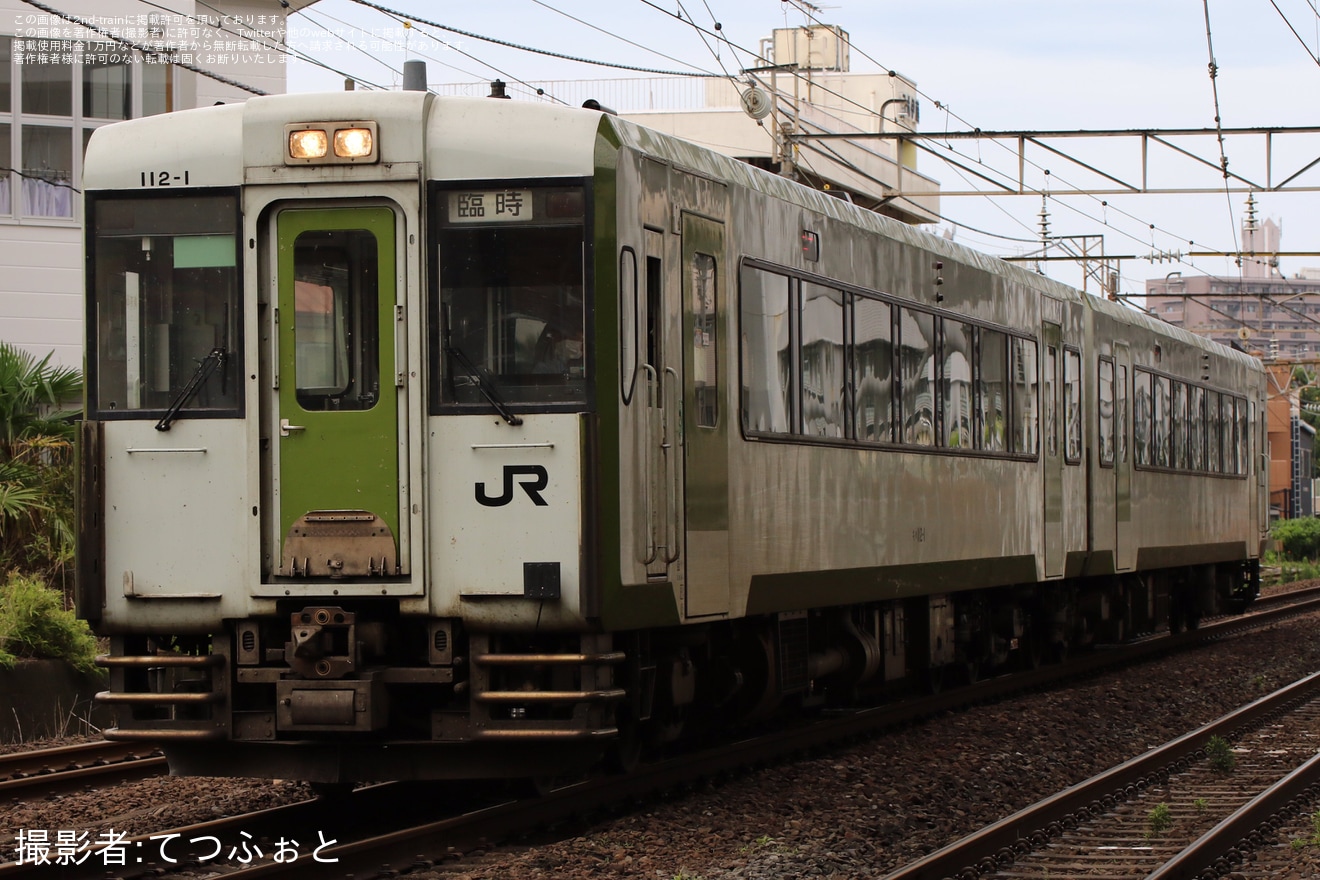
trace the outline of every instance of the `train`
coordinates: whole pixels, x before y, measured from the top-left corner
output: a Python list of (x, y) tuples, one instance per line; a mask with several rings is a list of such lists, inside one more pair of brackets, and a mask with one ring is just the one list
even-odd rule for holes
[(79, 446), (77, 610), (107, 642), (109, 739), (160, 743), (175, 774), (293, 778), (328, 786), (387, 779), (536, 778), (569, 768), (630, 767), (647, 751), (711, 733), (1059, 659), (1071, 651), (1242, 610), (1256, 595), (1268, 522), (1264, 371), (1257, 359), (772, 173), (596, 109), (411, 91), (278, 95), (106, 125), (91, 135), (85, 157), (86, 397)]

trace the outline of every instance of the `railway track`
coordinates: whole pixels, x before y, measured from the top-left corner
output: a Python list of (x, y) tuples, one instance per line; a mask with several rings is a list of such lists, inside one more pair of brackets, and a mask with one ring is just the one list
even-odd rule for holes
[(1315, 731), (1320, 727), (1320, 676), (1319, 672), (1108, 771), (1058, 793), (891, 874), (885, 880), (975, 880), (979, 878), (1036, 878), (1085, 876), (1089, 878), (1194, 878), (1212, 867), (1219, 871), (1240, 861), (1266, 838), (1280, 811), (1299, 809), (1298, 797), (1315, 797), (1308, 789), (1320, 781), (1320, 762)]
[[(128, 863), (109, 872), (97, 858), (53, 873), (50, 865), (12, 864), (0, 866), (0, 877), (85, 877), (165, 875), (193, 866), (216, 867), (208, 847), (218, 843), (225, 869), (246, 876), (326, 877), (326, 871), (363, 876), (437, 862), (572, 817), (633, 802), (761, 764), (974, 703), (991, 701), (1021, 690), (1184, 645), (1209, 640), (1320, 608), (1320, 591), (1310, 591), (1305, 598), (1285, 594), (1266, 602), (1252, 615), (1209, 623), (1198, 631), (1154, 639), (1077, 657), (1070, 664), (985, 681), (975, 686), (919, 700), (832, 717), (820, 723), (764, 737), (729, 744), (661, 764), (645, 766), (632, 776), (589, 780), (551, 792), (543, 797), (492, 803), (464, 812), (436, 810), (429, 816), (415, 816), (418, 799), (393, 786), (357, 792), (346, 800), (310, 802), (127, 840)], [(263, 856), (250, 865), (234, 864), (228, 853), (249, 841), (262, 841)], [(297, 860), (274, 862), (272, 841), (285, 838), (302, 841)], [(423, 798), (430, 803), (443, 802), (433, 788)], [(361, 817), (374, 817), (377, 833), (364, 825)], [(322, 860), (312, 859), (313, 847)]]
[(150, 745), (106, 742), (101, 741), (16, 753), (0, 756), (0, 803), (36, 796), (43, 797), (84, 788), (135, 781), (167, 773), (168, 769), (165, 759), (159, 750)]

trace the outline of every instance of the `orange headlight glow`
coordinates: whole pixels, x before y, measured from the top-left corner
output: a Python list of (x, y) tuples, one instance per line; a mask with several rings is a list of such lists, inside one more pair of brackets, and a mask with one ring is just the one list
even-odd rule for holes
[(325, 131), (317, 129), (294, 131), (289, 134), (289, 143), (288, 147), (290, 157), (296, 159), (315, 159), (325, 157), (328, 151), (328, 139)]
[(373, 149), (374, 141), (371, 130), (365, 128), (350, 128), (336, 130), (334, 134), (334, 155), (343, 158), (362, 158), (370, 155)]

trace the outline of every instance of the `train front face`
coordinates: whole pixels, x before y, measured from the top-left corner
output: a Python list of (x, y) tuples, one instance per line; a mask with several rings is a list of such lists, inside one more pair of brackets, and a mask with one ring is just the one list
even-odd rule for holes
[(593, 759), (612, 737), (618, 661), (608, 637), (591, 633), (591, 458), (594, 441), (590, 271), (592, 160), (598, 116), (583, 111), (531, 110), (495, 100), (448, 103), (419, 93), (277, 97), (112, 126), (96, 134), (87, 152), (87, 416), (82, 443), (79, 610), (111, 639), (109, 702), (119, 717), (109, 738), (161, 741), (176, 773), (269, 776), (323, 781), (533, 774)]

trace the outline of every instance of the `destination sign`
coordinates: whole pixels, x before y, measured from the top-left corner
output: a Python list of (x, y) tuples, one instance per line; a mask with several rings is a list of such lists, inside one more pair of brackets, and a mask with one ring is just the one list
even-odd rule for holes
[(450, 223), (459, 224), (528, 221), (534, 219), (532, 191), (525, 190), (501, 190), (455, 191), (448, 194), (448, 219)]

